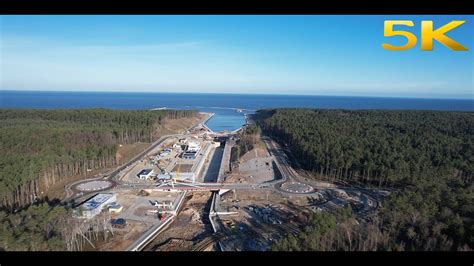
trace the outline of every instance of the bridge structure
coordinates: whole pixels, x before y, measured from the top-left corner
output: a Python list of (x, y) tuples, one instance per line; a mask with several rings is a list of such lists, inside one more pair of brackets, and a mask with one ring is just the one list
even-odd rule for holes
[(138, 186), (134, 188), (140, 188), (146, 191), (169, 191), (173, 190), (180, 191), (223, 191), (219, 193), (221, 194), (225, 191), (236, 189), (251, 189), (264, 188), (257, 184), (230, 183), (222, 183), (200, 182), (183, 182), (177, 181), (175, 182), (168, 182), (163, 184), (151, 186), (150, 185)]

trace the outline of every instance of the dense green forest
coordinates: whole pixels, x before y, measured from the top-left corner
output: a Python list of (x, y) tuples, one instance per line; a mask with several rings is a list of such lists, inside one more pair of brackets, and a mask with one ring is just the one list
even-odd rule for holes
[(47, 203), (40, 203), (42, 204), (32, 205), (26, 209), (16, 213), (11, 213), (4, 211), (0, 211), (0, 250), (15, 251), (35, 251), (54, 250), (58, 251), (66, 249), (64, 234), (67, 224), (68, 215), (69, 211), (64, 207), (60, 206), (52, 206)]
[(0, 109), (0, 175), (0, 207), (11, 208), (28, 205), (41, 195), (41, 191), (47, 191), (50, 185), (63, 178), (74, 175), (83, 174), (89, 169), (108, 167), (117, 164), (116, 155), (118, 144), (130, 144), (138, 141), (145, 142), (150, 142), (159, 138), (160, 134), (158, 127), (164, 118), (173, 119), (195, 116), (198, 112), (183, 110), (158, 110), (154, 111), (142, 110), (75, 109), (58, 110), (7, 109)]
[(85, 246), (95, 248), (92, 243), (98, 241), (107, 241), (108, 237), (114, 236), (112, 225), (110, 223), (110, 215), (107, 213), (103, 213), (91, 219), (85, 220), (73, 218), (74, 211), (68, 207), (61, 205), (58, 199), (50, 201), (46, 198), (36, 202), (16, 212), (11, 212), (7, 210), (0, 210), (0, 251), (83, 251)]
[(366, 222), (357, 221), (349, 207), (336, 213), (318, 212), (312, 216), (303, 232), (297, 236), (290, 235), (274, 243), (272, 250), (474, 250), (474, 186), (471, 181), (474, 171), (473, 143), (474, 113), (427, 111), (388, 111), (376, 110), (366, 111), (292, 109), (260, 110), (254, 118), (265, 133), (271, 136), (289, 149), (294, 164), (314, 173), (315, 177), (335, 181), (362, 183), (365, 185), (396, 188), (394, 192), (382, 202), (382, 207)]
[(460, 181), (455, 181), (440, 177), (433, 178), (429, 177), (413, 186), (396, 191), (383, 201), (381, 209), (370, 217), (370, 221), (362, 222), (357, 220), (349, 205), (335, 213), (325, 212), (314, 213), (301, 233), (296, 236), (291, 234), (273, 243), (271, 249), (278, 251), (441, 251), (472, 251), (474, 247), (474, 186)]
[(421, 176), (438, 175), (451, 175), (467, 181), (471, 180), (474, 174), (474, 113), (427, 111), (362, 110), (358, 111), (342, 110), (280, 109), (276, 110), (260, 110), (254, 117), (265, 132), (290, 149), (291, 153), (302, 168), (309, 170), (331, 181), (349, 181), (382, 186), (414, 181)]

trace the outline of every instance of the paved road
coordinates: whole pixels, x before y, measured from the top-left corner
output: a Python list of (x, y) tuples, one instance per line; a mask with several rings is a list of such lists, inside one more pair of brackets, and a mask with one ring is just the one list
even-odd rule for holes
[[(274, 141), (267, 137), (262, 138), (265, 143), (270, 154), (275, 158), (275, 162), (283, 177), (281, 180), (277, 180), (267, 183), (273, 185), (273, 188), (281, 193), (290, 194), (293, 193), (281, 189), (281, 185), (286, 182), (292, 181), (301, 183), (309, 185), (316, 189), (324, 189), (335, 188), (344, 190), (349, 191), (358, 191), (362, 193), (367, 199), (364, 205), (364, 210), (367, 212), (369, 209), (376, 208), (380, 205), (382, 198), (379, 192), (374, 189), (370, 189), (354, 186), (348, 186), (336, 185), (329, 187), (323, 185), (317, 184), (319, 182), (305, 182), (303, 177), (302, 177), (292, 168), (288, 162), (288, 158), (281, 148)], [(307, 193), (298, 193), (300, 194), (309, 195), (318, 193), (314, 191)], [(372, 202), (373, 204), (367, 204), (367, 202)]]
[(89, 182), (95, 180), (110, 180), (116, 184), (115, 180), (118, 174), (119, 173), (132, 165), (138, 161), (144, 156), (168, 139), (174, 137), (178, 137), (182, 135), (178, 134), (173, 134), (171, 135), (167, 135), (162, 137), (153, 143), (145, 150), (133, 158), (128, 162), (109, 172), (101, 176), (96, 177), (88, 179), (77, 181), (66, 186), (66, 197), (63, 201), (68, 201), (78, 197), (85, 196), (83, 195), (96, 193), (101, 190), (94, 191), (88, 192), (84, 192), (75, 188), (82, 183)]
[[(301, 179), (297, 173), (290, 165), (288, 162), (288, 159), (286, 155), (278, 145), (272, 140), (264, 136), (263, 140), (266, 145), (268, 150), (270, 154), (274, 159), (274, 161), (282, 176), (282, 179), (269, 182), (266, 184), (271, 184), (274, 189), (286, 194), (296, 194), (285, 190), (281, 188), (282, 184), (289, 182), (297, 182), (305, 184), (312, 187), (316, 189), (316, 188), (320, 189), (324, 187), (317, 187), (311, 184), (307, 184), (306, 182), (302, 182)], [(313, 191), (305, 193), (295, 193), (298, 194), (307, 194), (309, 195), (317, 192), (313, 190)]]
[(156, 221), (156, 223), (125, 250), (129, 251), (140, 251), (156, 237), (160, 233), (167, 228), (168, 225), (174, 220), (182, 205), (186, 196), (186, 192), (184, 192), (174, 201), (173, 205), (176, 212), (168, 217), (165, 221)]
[[(221, 182), (213, 183), (198, 183), (198, 182), (191, 184), (179, 183), (174, 185), (174, 187), (170, 185), (160, 187), (160, 189), (171, 189), (194, 190), (211, 190), (226, 189), (247, 190), (251, 189), (268, 190), (272, 190), (289, 195), (301, 194), (308, 195), (316, 193), (316, 191), (305, 193), (290, 192), (280, 188), (282, 184), (289, 181), (293, 181), (299, 175), (291, 167), (288, 162), (286, 155), (273, 141), (267, 138), (264, 141), (269, 151), (282, 175), (282, 179), (272, 181), (259, 184), (237, 183), (225, 183)], [(152, 189), (156, 187), (156, 185), (151, 185), (153, 186), (142, 184), (144, 185), (136, 185), (135, 188), (146, 189)], [(328, 187), (317, 187), (322, 189)]]
[[(271, 190), (288, 195), (300, 194), (309, 196), (318, 193), (315, 191), (304, 193), (299, 193), (287, 191), (281, 188), (281, 185), (287, 182), (297, 182), (305, 184), (317, 189), (327, 189), (331, 187), (316, 184), (319, 182), (305, 182), (303, 178), (291, 167), (285, 154), (278, 144), (268, 137), (264, 137), (263, 140), (266, 145), (269, 152), (281, 174), (283, 178), (259, 184), (235, 183), (224, 183), (220, 182), (214, 183), (202, 183), (186, 184), (182, 182), (177, 184), (173, 187), (170, 185), (159, 189), (170, 189), (195, 190), (216, 190), (223, 189), (248, 190), (252, 189), (265, 190)], [(181, 134), (173, 134), (164, 136), (157, 140), (152, 145), (125, 164), (108, 173), (103, 176), (87, 180), (109, 180), (113, 181), (119, 173), (139, 160), (144, 156), (168, 139), (172, 137), (181, 137), (185, 135)], [(114, 187), (115, 190), (143, 189), (157, 189), (157, 184), (133, 184), (133, 186), (121, 183)], [(82, 180), (72, 184), (67, 187), (67, 193), (72, 194), (69, 199), (86, 195), (74, 189), (75, 186), (86, 181)], [(365, 194), (373, 201), (377, 203), (379, 201), (378, 194), (369, 190), (361, 188), (355, 188)], [(352, 190), (356, 189), (352, 186), (334, 186), (333, 188)], [(88, 194), (96, 193), (96, 191)], [(198, 126), (196, 125), (190, 128)]]
[(268, 186), (256, 184), (234, 183), (215, 183), (211, 182), (207, 183), (202, 183), (198, 182), (192, 183), (180, 182), (173, 185), (169, 184), (158, 187), (158, 184), (149, 185), (151, 184), (132, 184), (134, 185), (121, 184), (114, 189), (122, 190), (131, 189), (131, 188), (139, 190), (140, 189), (150, 189), (165, 190), (171, 189), (194, 190), (208, 190), (231, 189), (257, 189), (272, 188)]
[(85, 182), (89, 182), (95, 180), (114, 180), (120, 172), (124, 170), (132, 165), (145, 156), (157, 147), (170, 138), (177, 137), (183, 137), (185, 132), (187, 132), (205, 122), (200, 121), (200, 122), (183, 131), (183, 133), (176, 134), (164, 135), (154, 142), (146, 149), (134, 157), (128, 162), (105, 174), (104, 175), (88, 179), (76, 181), (76, 182), (69, 184), (65, 187), (66, 191), (66, 196), (63, 202), (69, 201), (89, 194), (97, 193), (99, 191), (87, 192), (83, 192), (74, 188), (78, 185)]
[[(179, 182), (173, 187), (169, 185), (165, 187), (160, 187), (159, 189), (178, 189), (187, 191), (190, 190), (218, 190), (222, 189), (241, 190), (241, 189), (246, 190), (256, 189), (261, 190), (270, 190), (289, 195), (294, 195), (296, 194), (282, 189), (281, 185), (286, 182), (296, 181), (298, 182), (307, 184), (307, 182), (301, 181), (304, 179), (289, 165), (287, 155), (283, 151), (273, 140), (266, 138), (264, 141), (273, 159), (282, 175), (281, 179), (276, 180), (259, 184), (235, 183), (212, 182), (192, 183)], [(367, 212), (378, 205), (375, 195), (378, 193), (373, 193), (367, 189), (350, 187), (334, 186), (343, 189), (360, 190), (363, 194), (365, 203), (364, 212)], [(141, 245), (150, 239), (152, 239), (152, 235), (156, 235), (157, 230), (154, 228), (142, 236), (133, 246), (133, 247)], [(158, 189), (157, 184), (134, 184), (133, 189)], [(128, 189), (133, 188), (129, 185), (125, 184), (121, 184), (114, 189)], [(314, 188), (321, 189), (328, 189), (328, 186), (320, 186), (312, 184), (308, 184)], [(309, 196), (318, 192), (312, 191), (314, 192), (302, 193), (297, 193), (297, 194)], [(371, 201), (374, 202), (374, 206), (368, 206), (367, 202)], [(135, 248), (131, 248), (128, 250), (138, 250)]]

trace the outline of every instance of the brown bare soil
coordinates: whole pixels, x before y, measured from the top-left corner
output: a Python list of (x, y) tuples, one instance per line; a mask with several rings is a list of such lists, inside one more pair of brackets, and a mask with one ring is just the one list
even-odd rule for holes
[[(147, 225), (139, 222), (133, 221), (128, 221), (129, 225), (124, 229), (114, 230), (114, 234), (113, 241), (108, 241), (105, 243), (100, 243), (97, 248), (97, 250), (118, 251), (124, 251), (137, 239), (148, 229)], [(119, 239), (121, 241), (115, 241)]]
[(136, 142), (138, 143), (131, 144), (127, 144), (119, 145), (116, 156), (120, 163), (124, 163), (128, 161), (133, 158), (137, 154), (146, 149), (150, 144), (151, 143), (140, 142)]
[(192, 197), (184, 203), (182, 211), (178, 215), (172, 223), (169, 228), (156, 237), (145, 249), (145, 251), (181, 251), (192, 250), (193, 246), (201, 241), (201, 240), (210, 235), (210, 226), (203, 221), (203, 216), (208, 215), (206, 210), (208, 201), (210, 200), (211, 192), (194, 192), (189, 194)]
[(185, 130), (200, 121), (203, 121), (206, 117), (207, 119), (207, 115), (202, 114), (198, 114), (198, 116), (196, 117), (186, 118), (182, 118), (177, 120), (171, 119), (164, 119), (161, 124), (158, 128), (160, 131), (162, 135), (172, 134), (179, 133)]

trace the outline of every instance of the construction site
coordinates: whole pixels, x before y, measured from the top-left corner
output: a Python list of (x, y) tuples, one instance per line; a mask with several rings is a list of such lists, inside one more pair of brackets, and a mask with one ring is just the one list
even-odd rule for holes
[[(211, 192), (202, 191), (190, 193), (186, 198), (183, 207), (169, 228), (155, 238), (143, 251), (186, 251), (199, 249), (198, 244), (213, 234), (212, 227), (209, 220), (209, 207), (211, 195)], [(203, 247), (209, 250), (217, 250), (213, 244), (208, 247)]]
[(79, 183), (73, 188), (81, 193), (104, 192), (109, 196), (101, 196), (103, 203), (94, 201), (91, 197), (78, 206), (93, 206), (85, 220), (107, 211), (111, 220), (114, 236), (106, 242), (95, 246), (101, 250), (156, 251), (236, 251), (240, 250), (259, 251), (268, 250), (274, 241), (288, 234), (297, 234), (302, 229), (313, 212), (337, 210), (349, 204), (362, 215), (376, 209), (385, 192), (381, 191), (363, 191), (305, 178), (289, 165), (287, 156), (279, 146), (270, 139), (262, 137), (254, 147), (239, 158), (231, 162), (231, 148), (239, 144), (239, 131), (223, 133), (212, 132), (202, 122), (183, 133), (165, 137), (146, 153), (120, 169), (116, 170), (116, 175), (106, 179), (100, 179)]

